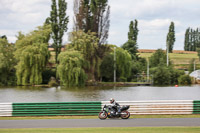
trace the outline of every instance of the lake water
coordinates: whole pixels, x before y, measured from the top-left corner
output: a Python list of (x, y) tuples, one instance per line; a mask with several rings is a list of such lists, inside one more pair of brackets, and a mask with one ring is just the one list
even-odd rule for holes
[(107, 101), (111, 98), (115, 98), (117, 101), (121, 101), (154, 100), (200, 100), (200, 86), (198, 85), (193, 85), (195, 86), (169, 87), (158, 87), (148, 86), (126, 87), (93, 87), (77, 88), (53, 87), (49, 88), (39, 87), (1, 87), (0, 90), (0, 103), (11, 102), (58, 102), (81, 101)]

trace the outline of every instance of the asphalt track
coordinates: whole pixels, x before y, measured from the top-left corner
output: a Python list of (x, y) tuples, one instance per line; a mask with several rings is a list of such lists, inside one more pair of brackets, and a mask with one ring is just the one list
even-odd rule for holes
[(119, 119), (108, 119), (104, 120), (94, 119), (59, 119), (31, 120), (0, 120), (0, 128), (72, 128), (91, 127), (170, 127), (179, 126), (177, 127), (188, 126), (186, 127), (195, 126), (200, 127), (200, 118), (138, 118), (125, 120)]

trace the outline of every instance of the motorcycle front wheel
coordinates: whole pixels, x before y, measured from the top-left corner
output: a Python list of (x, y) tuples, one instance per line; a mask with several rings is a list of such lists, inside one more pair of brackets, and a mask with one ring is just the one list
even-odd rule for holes
[(124, 119), (128, 119), (130, 117), (130, 113), (127, 111), (122, 111), (121, 114), (121, 118)]
[(98, 116), (99, 118), (99, 119), (103, 120), (107, 118), (108, 114), (105, 112), (101, 111)]

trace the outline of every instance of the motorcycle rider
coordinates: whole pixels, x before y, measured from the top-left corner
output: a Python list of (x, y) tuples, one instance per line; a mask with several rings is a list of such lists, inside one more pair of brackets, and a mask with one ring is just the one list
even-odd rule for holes
[[(116, 114), (120, 114), (121, 112), (120, 105), (116, 102), (114, 98), (111, 98), (110, 101), (110, 103), (113, 109), (114, 108), (117, 112), (116, 113)], [(117, 109), (118, 110), (116, 110), (116, 109)]]

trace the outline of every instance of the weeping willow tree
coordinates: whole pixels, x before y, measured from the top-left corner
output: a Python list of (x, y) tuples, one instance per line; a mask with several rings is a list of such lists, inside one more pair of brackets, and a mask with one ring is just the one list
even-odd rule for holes
[(96, 37), (96, 33), (90, 32), (86, 33), (82, 31), (78, 31), (76, 32), (72, 32), (71, 35), (70, 40), (71, 38), (71, 45), (70, 43), (69, 48), (73, 48), (75, 50), (79, 51), (83, 54), (83, 58), (88, 62), (86, 67), (85, 69), (86, 74), (87, 72), (88, 77), (88, 81), (96, 81), (99, 75), (99, 68), (101, 61), (97, 53), (98, 45), (98, 38)]
[[(128, 81), (126, 80), (130, 77), (131, 71), (131, 60), (132, 60), (131, 56), (128, 52), (128, 51), (121, 48), (117, 48), (116, 51), (116, 65), (117, 81)], [(100, 67), (101, 75), (103, 80), (106, 81), (113, 81), (114, 60), (114, 51), (112, 51), (112, 52), (106, 55), (103, 60)]]
[(33, 85), (42, 83), (42, 72), (47, 63), (50, 56), (50, 54), (48, 50), (48, 42), (50, 37), (51, 29), (49, 25), (45, 25), (41, 27), (38, 27), (38, 29), (33, 31), (30, 33), (26, 35), (24, 35), (21, 33), (19, 33), (18, 38), (18, 40), (16, 42), (16, 49), (15, 56), (18, 61), (16, 68), (17, 84), (20, 85)]
[(85, 80), (86, 82), (87, 77), (84, 70), (85, 62), (83, 55), (78, 51), (74, 50), (68, 50), (64, 52), (59, 53), (58, 60), (60, 62), (57, 68), (57, 73), (60, 79), (61, 83), (62, 84), (66, 86), (81, 86), (85, 85)]
[(14, 45), (8, 43), (7, 39), (3, 37), (1, 38), (0, 39), (0, 78), (1, 76), (0, 81), (0, 85), (15, 85), (15, 79), (16, 81), (15, 75), (15, 71), (14, 66), (16, 65), (16, 61), (14, 57), (14, 52), (15, 50)]
[(117, 75), (120, 80), (122, 80), (126, 81), (129, 76), (130, 76), (131, 72), (131, 59), (132, 61), (131, 55), (127, 52), (129, 51), (124, 50), (121, 48), (117, 48), (116, 51), (116, 64), (117, 68), (116, 68), (118, 73), (120, 74), (118, 75)]

